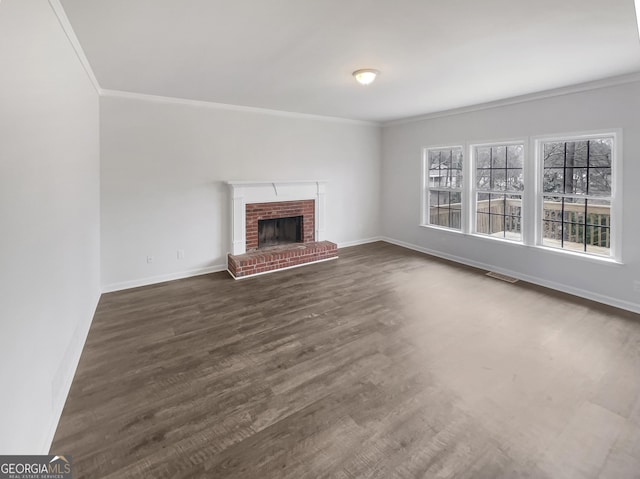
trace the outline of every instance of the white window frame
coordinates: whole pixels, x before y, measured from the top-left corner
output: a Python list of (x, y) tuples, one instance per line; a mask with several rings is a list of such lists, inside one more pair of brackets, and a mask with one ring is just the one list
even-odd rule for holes
[[(536, 247), (552, 252), (603, 261), (621, 263), (622, 221), (622, 180), (623, 176), (622, 169), (622, 129), (617, 129), (575, 132), (532, 137), (536, 172), (534, 189), (535, 193), (535, 217), (534, 242)], [(543, 209), (544, 198), (543, 183), (544, 172), (543, 155), (543, 144), (549, 142), (560, 142), (581, 141), (600, 138), (613, 138), (611, 169), (612, 178), (611, 182), (610, 241), (610, 255), (602, 255), (585, 251), (579, 251), (543, 245), (543, 220), (544, 216)], [(576, 195), (582, 197), (586, 195)]]
[[(432, 228), (455, 233), (467, 233), (467, 214), (468, 216), (466, 185), (468, 184), (467, 167), (468, 161), (466, 151), (465, 143), (454, 144), (436, 145), (427, 146), (422, 148), (421, 200), (419, 225), (423, 227)], [(429, 151), (447, 150), (445, 149), (460, 149), (462, 152), (462, 184), (457, 188), (431, 188), (429, 185), (429, 179), (428, 175), (429, 169)], [(432, 190), (437, 191), (445, 190), (451, 192), (459, 192), (461, 195), (461, 229), (444, 226), (431, 224), (429, 216), (430, 203), (430, 196), (429, 194)]]
[[(512, 138), (503, 140), (476, 142), (468, 144), (468, 153), (470, 168), (470, 186), (468, 187), (470, 196), (468, 217), (469, 217), (468, 231), (475, 237), (497, 241), (502, 241), (514, 244), (527, 244), (527, 227), (530, 222), (526, 212), (528, 211), (527, 204), (529, 200), (528, 193), (531, 189), (529, 182), (530, 175), (527, 166), (530, 162), (529, 153), (529, 141), (525, 138)], [(523, 166), (524, 190), (511, 192), (507, 191), (494, 191), (478, 190), (477, 185), (476, 148), (483, 147), (513, 146), (514, 145), (521, 145), (523, 148)], [(521, 240), (491, 236), (477, 231), (477, 196), (480, 191), (480, 193), (503, 194), (510, 194), (521, 195), (522, 199), (521, 222)]]

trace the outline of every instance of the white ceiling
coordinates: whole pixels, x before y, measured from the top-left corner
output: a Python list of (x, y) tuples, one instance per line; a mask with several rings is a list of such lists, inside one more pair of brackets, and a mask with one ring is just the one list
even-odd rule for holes
[[(633, 0), (100, 0), (61, 0), (66, 13), (102, 89), (106, 89), (279, 110), (376, 121), (385, 121), (466, 106), (614, 76), (640, 71), (640, 44)], [(356, 84), (350, 72), (363, 67), (378, 68), (382, 73), (374, 84), (365, 88)]]

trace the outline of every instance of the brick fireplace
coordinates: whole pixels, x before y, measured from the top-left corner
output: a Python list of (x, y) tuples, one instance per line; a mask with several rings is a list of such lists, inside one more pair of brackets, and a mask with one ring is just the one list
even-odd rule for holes
[[(291, 267), (337, 258), (337, 245), (324, 240), (325, 183), (318, 181), (291, 181), (287, 182), (228, 182), (230, 188), (232, 208), (231, 233), (232, 252), (228, 256), (228, 270), (233, 277), (237, 279)], [(274, 236), (262, 244), (259, 240), (259, 226), (265, 226), (271, 230), (260, 234)], [(300, 227), (299, 232), (291, 231), (294, 224)], [(271, 220), (276, 220), (275, 224), (268, 224)], [(286, 228), (287, 234), (280, 235)]]
[(245, 214), (246, 220), (246, 252), (257, 250), (259, 245), (258, 236), (258, 225), (260, 220), (302, 216), (302, 243), (314, 242), (315, 236), (314, 230), (315, 218), (315, 200), (301, 200), (297, 201), (255, 203), (247, 204)]

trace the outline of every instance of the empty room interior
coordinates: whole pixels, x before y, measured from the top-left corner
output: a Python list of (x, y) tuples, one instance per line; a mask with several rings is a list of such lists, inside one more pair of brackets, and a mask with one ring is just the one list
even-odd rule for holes
[(77, 478), (595, 478), (640, 478), (640, 213), (640, 58), (638, 0), (473, 1), (291, 0), (0, 0), (0, 455), (64, 455)]

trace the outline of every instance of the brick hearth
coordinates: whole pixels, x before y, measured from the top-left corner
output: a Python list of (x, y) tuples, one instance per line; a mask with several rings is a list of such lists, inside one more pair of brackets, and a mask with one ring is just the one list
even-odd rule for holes
[(282, 245), (261, 249), (240, 255), (228, 255), (228, 270), (235, 278), (239, 278), (267, 272), (279, 269), (302, 265), (307, 263), (337, 258), (337, 244), (327, 241), (318, 242), (298, 243), (291, 245)]

